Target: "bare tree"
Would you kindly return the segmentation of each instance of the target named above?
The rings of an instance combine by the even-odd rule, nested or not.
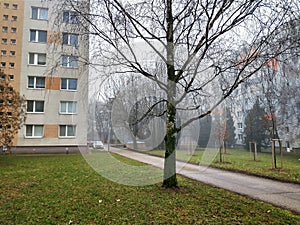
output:
[[[12,85],[9,81],[8,76],[0,69],[0,115],[1,119],[0,128],[0,142],[1,146],[7,146],[9,147],[13,145],[13,141],[18,131],[25,122],[25,99],[14,89]]]
[[[165,94],[166,109],[165,161],[163,187],[177,187],[176,170],[176,134],[193,122],[207,116],[223,102],[238,86],[256,73],[271,59],[278,56],[293,46],[293,42],[286,44],[280,40],[287,38],[282,32],[279,37],[277,31],[285,23],[293,18],[299,18],[298,2],[290,0],[279,1],[227,0],[199,1],[191,0],[167,0],[137,1],[95,0],[90,3],[91,13],[81,13],[80,4],[71,1],[67,1],[74,11],[81,15],[81,19],[85,25],[82,29],[90,35],[93,55],[90,63],[106,68],[110,68],[109,75],[119,77],[119,74],[127,74],[144,77],[156,83]],[[145,57],[155,61],[162,65],[159,70],[150,70],[145,67]],[[192,111],[191,116],[185,121],[178,123],[176,114],[186,111]],[[269,51],[271,45],[273,50]]]
[[[299,97],[300,93],[300,65],[299,61],[300,53],[300,47],[297,49],[293,49],[293,51],[283,60],[281,88],[279,90],[279,94],[280,96],[277,108],[278,120],[278,124],[279,130],[286,142],[285,144],[287,148],[300,148],[300,136],[299,132],[300,120],[300,101]]]
[[[273,67],[273,71],[269,74],[268,78],[269,82],[273,83],[274,95],[266,96],[271,98],[270,102],[274,101],[276,115],[274,117],[280,138],[285,139],[285,144],[287,148],[293,147],[299,147],[299,143],[300,137],[299,133],[298,128],[300,124],[300,102],[299,98],[300,92],[300,44],[299,40],[300,24],[299,20],[292,20],[288,22],[288,27],[289,37],[288,42],[295,42],[299,44],[288,51],[283,55],[279,57],[275,60],[270,61],[269,66]],[[279,67],[279,71],[275,70]]]
[[[215,123],[213,132],[214,136],[214,137],[219,145],[219,162],[222,163],[224,162],[224,153],[226,153],[226,142],[228,138],[227,121],[227,114],[226,110],[220,110],[215,113],[217,114],[213,122]],[[225,117],[226,119],[223,118]]]
[[[299,109],[297,109],[297,104],[299,93],[299,83],[297,77],[293,70],[288,72],[283,69],[279,70],[279,60],[276,58],[269,61],[266,68],[261,71],[261,99],[265,106],[266,112],[267,113],[266,117],[269,122],[269,128],[270,138],[272,142],[281,143],[284,137],[286,147],[290,148],[290,142],[291,142],[288,138],[290,132],[293,128],[292,124],[299,125]],[[277,168],[276,161],[276,152],[274,149],[273,158],[274,167]],[[281,62],[282,68],[285,68],[289,65],[285,62],[284,58],[281,58],[282,64]],[[288,54],[288,58],[293,57],[292,54]],[[282,152],[282,146],[280,143],[280,152]],[[296,62],[296,69],[299,66]],[[294,64],[291,68],[295,68]],[[292,122],[293,118],[295,120]],[[276,148],[276,145],[273,146]]]

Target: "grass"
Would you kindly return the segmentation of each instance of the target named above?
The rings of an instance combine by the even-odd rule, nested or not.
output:
[[[257,161],[254,161],[254,157],[249,152],[242,149],[227,149],[227,154],[224,154],[224,162],[220,163],[218,154],[210,166],[220,168],[242,172],[250,174],[262,176],[280,180],[285,181],[300,183],[300,153],[290,152],[292,153],[285,153],[282,158],[283,166],[282,168],[275,170],[272,169],[272,159],[270,153],[258,153],[258,157]],[[186,151],[177,151],[177,159],[182,159],[190,161],[188,162],[199,164],[203,155],[204,150],[196,150],[191,157]],[[147,152],[150,154],[160,156],[164,156],[164,151],[160,150],[155,150]],[[277,153],[277,167],[281,167],[280,155]]]
[[[185,178],[179,177],[180,188],[170,190],[162,188],[160,184],[140,187],[124,186],[110,181],[102,177],[91,168],[80,155],[60,155],[52,156],[0,156],[0,185],[1,189],[0,196],[0,224],[85,224],[209,224],[297,224],[300,219],[300,215],[295,215],[288,211],[226,191],[208,186]],[[129,164],[141,165],[133,161],[119,157],[117,158]],[[99,153],[100,156],[108,153]]]

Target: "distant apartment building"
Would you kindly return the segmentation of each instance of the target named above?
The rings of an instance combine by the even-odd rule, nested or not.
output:
[[[48,151],[55,152],[76,150],[78,146],[86,146],[87,142],[88,78],[88,65],[84,60],[88,60],[89,50],[89,42],[88,35],[83,35],[80,31],[80,16],[66,5],[60,5],[59,1],[24,0],[17,1],[6,0],[0,0],[1,42],[0,69],[6,74],[13,88],[26,98],[26,118],[25,125],[18,130],[18,134],[13,143],[15,151],[38,152]],[[88,4],[84,4],[83,10],[88,10]],[[86,0],[73,2],[80,4]]]
[[[259,99],[261,105],[265,110],[266,114],[265,116],[271,120],[271,116],[274,116],[274,120],[276,124],[276,128],[279,137],[283,142],[283,146],[288,149],[300,149],[300,106],[299,91],[300,83],[299,79],[300,65],[299,56],[290,55],[291,61],[284,64],[276,61],[276,66],[268,66],[256,74],[249,80],[238,87],[233,94],[234,102],[232,103],[233,107],[233,115],[235,130],[236,145],[245,145],[245,119],[249,111],[253,106],[257,98]],[[270,137],[270,146],[271,144],[271,135]],[[271,81],[271,85],[267,83]]]

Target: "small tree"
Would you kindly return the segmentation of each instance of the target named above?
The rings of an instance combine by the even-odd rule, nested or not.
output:
[[[8,76],[4,72],[0,70],[0,115],[1,119],[0,128],[0,142],[1,146],[7,146],[9,147],[13,145],[13,141],[18,131],[24,123],[25,119],[25,99],[16,91],[8,80]]]
[[[226,143],[228,139],[227,121],[226,120],[227,115],[226,114],[226,110],[221,110],[217,111],[215,116],[213,120],[214,125],[213,126],[213,135],[216,141],[215,143],[221,144],[218,146],[215,147],[219,147],[219,154],[220,162],[224,162],[224,157],[223,153],[226,153]]]
[[[266,113],[264,109],[260,106],[259,99],[257,98],[255,103],[252,108],[253,109],[250,109],[245,119],[245,126],[246,124],[245,133],[245,141],[246,147],[249,151],[249,142],[256,142],[258,151],[261,151],[261,148],[266,146],[266,142],[269,137],[268,132],[268,124],[269,124],[266,117]]]

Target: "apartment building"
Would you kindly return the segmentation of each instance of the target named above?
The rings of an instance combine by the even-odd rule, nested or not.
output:
[[[248,113],[253,106],[257,98],[259,99],[261,106],[266,110],[266,115],[271,119],[270,109],[271,110],[276,122],[276,129],[280,138],[283,142],[283,147],[290,150],[300,148],[300,117],[299,115],[300,111],[299,88],[300,85],[299,80],[299,57],[291,55],[291,62],[283,64],[276,63],[276,67],[266,67],[263,73],[262,70],[254,76],[247,82],[238,87],[233,96],[234,101],[232,104],[236,143],[238,145],[245,145],[244,138],[245,140],[245,126],[246,128],[245,120]],[[267,75],[269,79],[265,79]]]
[[[18,130],[18,134],[13,143],[13,151],[24,152],[66,152],[78,150],[78,146],[86,146],[87,140],[88,82],[88,64],[84,61],[88,59],[89,51],[88,36],[80,33],[80,16],[64,3],[57,1],[25,0],[16,1],[8,0],[0,0],[1,42],[1,69],[7,74],[13,88],[26,98],[26,120],[24,126]],[[79,4],[86,1],[75,1]],[[88,10],[88,3],[84,10]]]

